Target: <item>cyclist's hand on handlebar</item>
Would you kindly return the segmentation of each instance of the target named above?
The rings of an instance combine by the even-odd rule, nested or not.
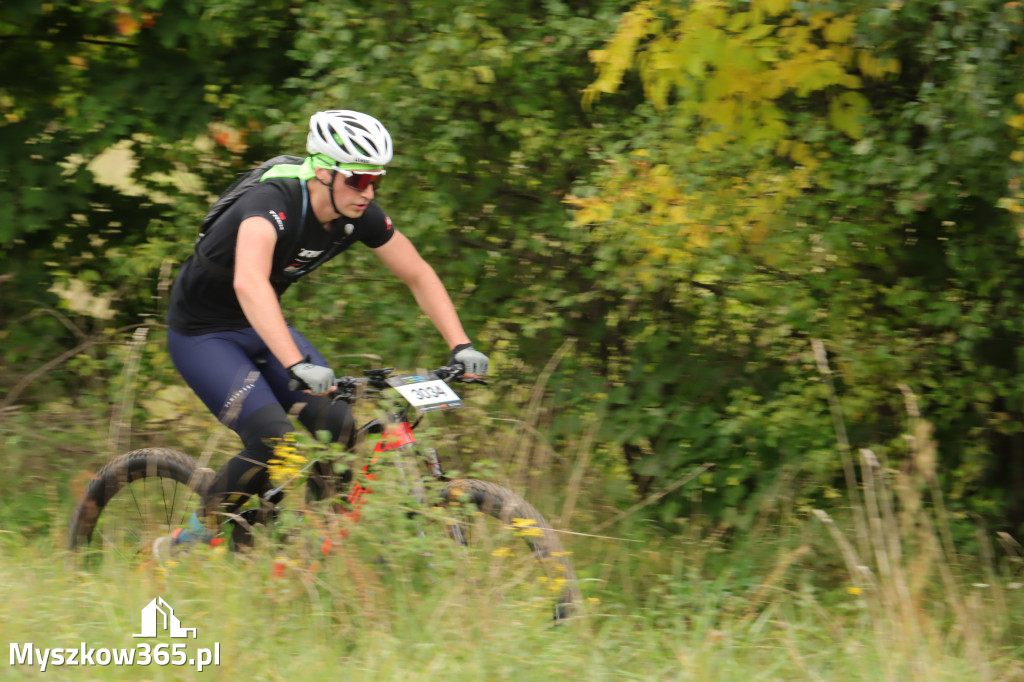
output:
[[[334,391],[337,381],[332,368],[311,364],[308,358],[287,368],[290,379],[289,386],[290,390],[306,390],[313,395],[321,395]]]
[[[489,367],[489,360],[487,356],[473,348],[474,347],[469,343],[458,345],[452,349],[450,362],[453,364],[457,363],[462,365],[465,370],[465,376],[468,378],[485,375],[488,371]]]

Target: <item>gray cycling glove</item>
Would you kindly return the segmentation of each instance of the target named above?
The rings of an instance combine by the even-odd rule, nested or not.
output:
[[[336,386],[337,381],[333,370],[327,367],[311,364],[308,358],[287,368],[291,380],[288,387],[292,390],[308,389],[312,394],[324,394]]]
[[[466,373],[478,375],[483,375],[488,372],[489,364],[489,360],[487,356],[473,348],[471,343],[466,343],[458,345],[452,349],[451,360],[452,363],[458,363],[463,365]]]

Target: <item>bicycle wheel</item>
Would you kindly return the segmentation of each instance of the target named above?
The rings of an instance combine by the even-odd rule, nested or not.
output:
[[[500,485],[473,479],[460,479],[447,482],[442,489],[442,505],[458,519],[458,523],[449,529],[449,534],[458,541],[473,546],[481,546],[501,562],[499,569],[501,577],[496,588],[503,592],[526,595],[529,600],[555,601],[554,616],[557,621],[570,617],[582,600],[570,558],[557,534],[543,516],[531,505],[518,495]],[[524,556],[521,550],[524,541],[532,556]],[[499,523],[486,522],[487,515]]]
[[[73,511],[68,532],[69,549],[91,553],[103,550],[125,558],[149,554],[155,539],[182,525],[201,504],[202,494],[212,472],[199,466],[191,456],[175,450],[162,448],[145,448],[126,453],[110,462],[97,473]]]

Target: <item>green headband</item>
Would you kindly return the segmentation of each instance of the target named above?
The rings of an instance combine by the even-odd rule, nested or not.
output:
[[[354,171],[378,171],[383,170],[382,166],[378,164],[344,163],[339,163],[325,154],[318,153],[310,157],[312,166],[322,168],[337,168]]]
[[[315,168],[328,168],[333,169],[338,168],[353,171],[384,171],[380,165],[362,164],[351,163],[347,164],[340,164],[324,154],[316,154],[305,159],[301,165],[281,164],[272,167],[262,176],[261,181],[276,178],[297,178],[304,181],[312,179],[315,175]]]

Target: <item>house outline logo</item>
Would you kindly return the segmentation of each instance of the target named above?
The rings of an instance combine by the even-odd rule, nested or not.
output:
[[[132,635],[133,638],[156,638],[159,630],[167,631],[172,638],[187,638],[190,632],[193,639],[197,638],[197,628],[183,628],[179,620],[174,614],[173,608],[161,597],[156,597],[141,610],[141,633]]]

